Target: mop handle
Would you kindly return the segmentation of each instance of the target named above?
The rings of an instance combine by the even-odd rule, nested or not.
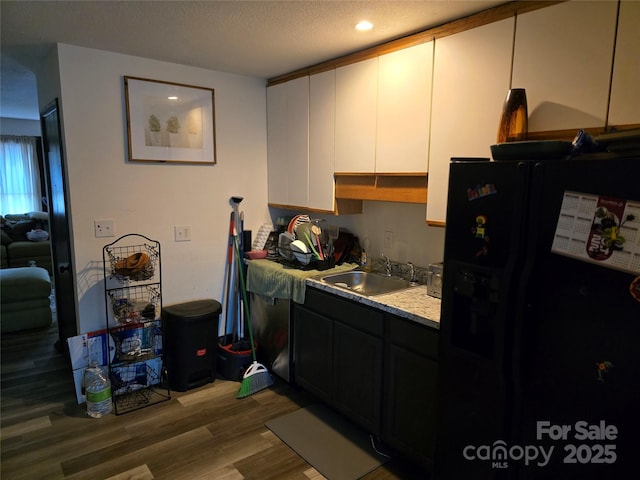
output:
[[[244,278],[242,261],[239,250],[237,233],[234,231],[234,245],[236,252],[238,267],[241,290],[243,295],[247,324],[249,332],[250,341],[253,360],[255,362],[257,362],[256,354],[254,344],[250,314]]]

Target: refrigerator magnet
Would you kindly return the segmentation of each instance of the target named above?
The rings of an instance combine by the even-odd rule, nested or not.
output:
[[[487,217],[484,215],[478,215],[475,219],[475,225],[472,229],[472,233],[474,234],[475,238],[481,239],[485,239],[486,235],[486,231]]]
[[[631,295],[636,301],[640,302],[640,276],[637,276],[631,283],[629,289]]]
[[[476,257],[484,256],[488,255],[488,248],[489,238],[487,228],[488,219],[486,215],[477,215],[475,218],[475,225],[471,227],[471,231],[475,239],[481,243],[478,249],[475,254]]]
[[[603,361],[596,364],[597,368],[597,380],[604,383],[606,374],[608,373],[608,370],[614,366],[610,361]]]
[[[471,188],[472,187],[467,188],[467,196],[469,201],[476,200],[488,196],[493,195],[498,193],[495,184],[481,184]]]

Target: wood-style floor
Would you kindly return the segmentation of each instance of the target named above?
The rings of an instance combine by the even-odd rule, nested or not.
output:
[[[240,400],[235,398],[240,383],[217,379],[214,383],[186,392],[171,392],[172,400],[118,416],[112,414],[100,419],[89,418],[85,412],[85,405],[77,405],[69,363],[54,348],[57,333],[55,325],[49,329],[16,334],[3,334],[1,341],[1,458],[1,476],[3,480],[38,479],[146,479],[195,480],[201,479],[234,480],[251,479],[304,480],[325,478],[264,426],[265,422],[312,403],[314,399],[278,379],[272,387]],[[366,480],[425,480],[428,474],[398,457],[362,478]]]

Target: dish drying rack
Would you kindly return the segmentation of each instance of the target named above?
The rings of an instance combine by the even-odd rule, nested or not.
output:
[[[304,253],[292,250],[290,247],[282,246],[278,248],[278,256],[272,260],[284,265],[301,270],[313,270],[313,269],[321,271],[335,267],[335,261],[333,256],[326,257],[322,260],[318,259],[315,253],[312,252]],[[304,260],[300,261],[296,256],[296,255]]]

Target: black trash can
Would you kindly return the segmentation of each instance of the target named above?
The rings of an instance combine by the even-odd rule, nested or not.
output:
[[[214,381],[216,377],[216,363],[218,336],[219,318],[222,308],[220,302],[210,299],[204,299],[163,307],[162,312],[162,318],[164,325],[165,349],[165,356],[170,389],[177,391],[185,391]]]

